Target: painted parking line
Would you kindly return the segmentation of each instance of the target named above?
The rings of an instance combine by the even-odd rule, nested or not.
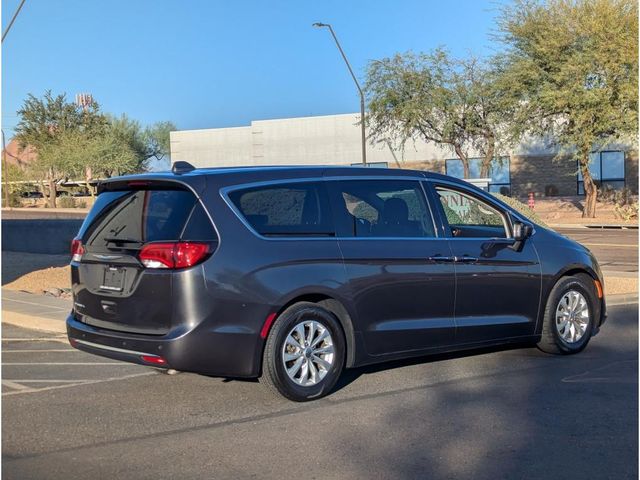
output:
[[[1,383],[2,383],[2,385],[15,390],[18,391],[32,390],[31,388],[21,384],[18,381],[10,380],[3,379]]]
[[[18,385],[28,383],[83,383],[92,382],[97,379],[75,379],[71,380],[67,379],[66,380],[56,379],[41,379],[37,380],[31,379],[6,379],[1,381],[4,383],[7,382],[12,382]]]
[[[75,349],[33,349],[11,350],[3,349],[2,354],[11,353],[56,353],[63,352],[80,353],[80,351]]]
[[[98,366],[113,365],[131,367],[132,364],[124,362],[9,362],[7,363],[3,362],[1,366],[36,366],[40,365],[53,366]]]
[[[60,389],[86,385],[93,385],[103,383],[111,382],[133,378],[158,374],[158,372],[150,371],[151,372],[146,372],[117,377],[113,377],[105,379],[82,381],[78,382],[39,388],[24,387],[23,389],[2,393],[2,397],[24,394],[37,393]],[[12,383],[16,381],[8,381]],[[4,379],[3,384],[6,382]]]
[[[1,338],[2,342],[43,342],[48,341],[59,342],[62,340],[67,341],[67,337],[66,336],[52,337],[46,337],[24,338]]]

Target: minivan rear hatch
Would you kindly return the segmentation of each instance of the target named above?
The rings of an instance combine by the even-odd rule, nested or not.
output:
[[[140,182],[118,183],[115,187],[103,189],[83,224],[72,246],[72,289],[74,297],[74,314],[78,320],[96,327],[141,334],[164,335],[175,325],[172,304],[174,282],[179,281],[176,271],[191,268],[205,260],[215,249],[217,238],[212,222],[197,196],[186,186],[177,182]]]

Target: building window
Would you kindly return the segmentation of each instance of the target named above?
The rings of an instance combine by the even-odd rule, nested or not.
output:
[[[489,187],[489,191],[499,193],[506,195],[510,195],[511,188],[510,177],[510,158],[506,156],[499,159],[494,159],[491,164],[489,173],[490,177]],[[446,174],[457,178],[464,179],[463,170],[463,165],[461,159],[446,159],[445,164]],[[469,158],[470,176],[471,179],[480,178],[481,164],[482,158]]]
[[[592,153],[590,157],[589,170],[598,188],[604,188],[621,189],[625,187],[625,155],[623,151],[604,151]],[[582,174],[578,161],[577,190],[578,195],[584,195],[584,187]]]

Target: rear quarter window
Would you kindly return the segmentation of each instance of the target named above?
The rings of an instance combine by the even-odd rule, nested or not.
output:
[[[335,234],[329,210],[328,199],[324,185],[318,182],[291,184],[282,184],[238,190],[229,193],[229,198],[242,216],[253,229],[261,235],[274,236],[331,236]]]

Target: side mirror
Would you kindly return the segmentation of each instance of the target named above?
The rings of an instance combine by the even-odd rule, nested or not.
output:
[[[525,240],[530,237],[533,233],[533,225],[526,223],[521,222],[517,220],[513,222],[513,238],[514,240],[512,248],[516,251],[520,251]]]
[[[513,221],[513,237],[516,242],[523,242],[532,235],[533,231],[533,225],[529,224],[518,221]]]

